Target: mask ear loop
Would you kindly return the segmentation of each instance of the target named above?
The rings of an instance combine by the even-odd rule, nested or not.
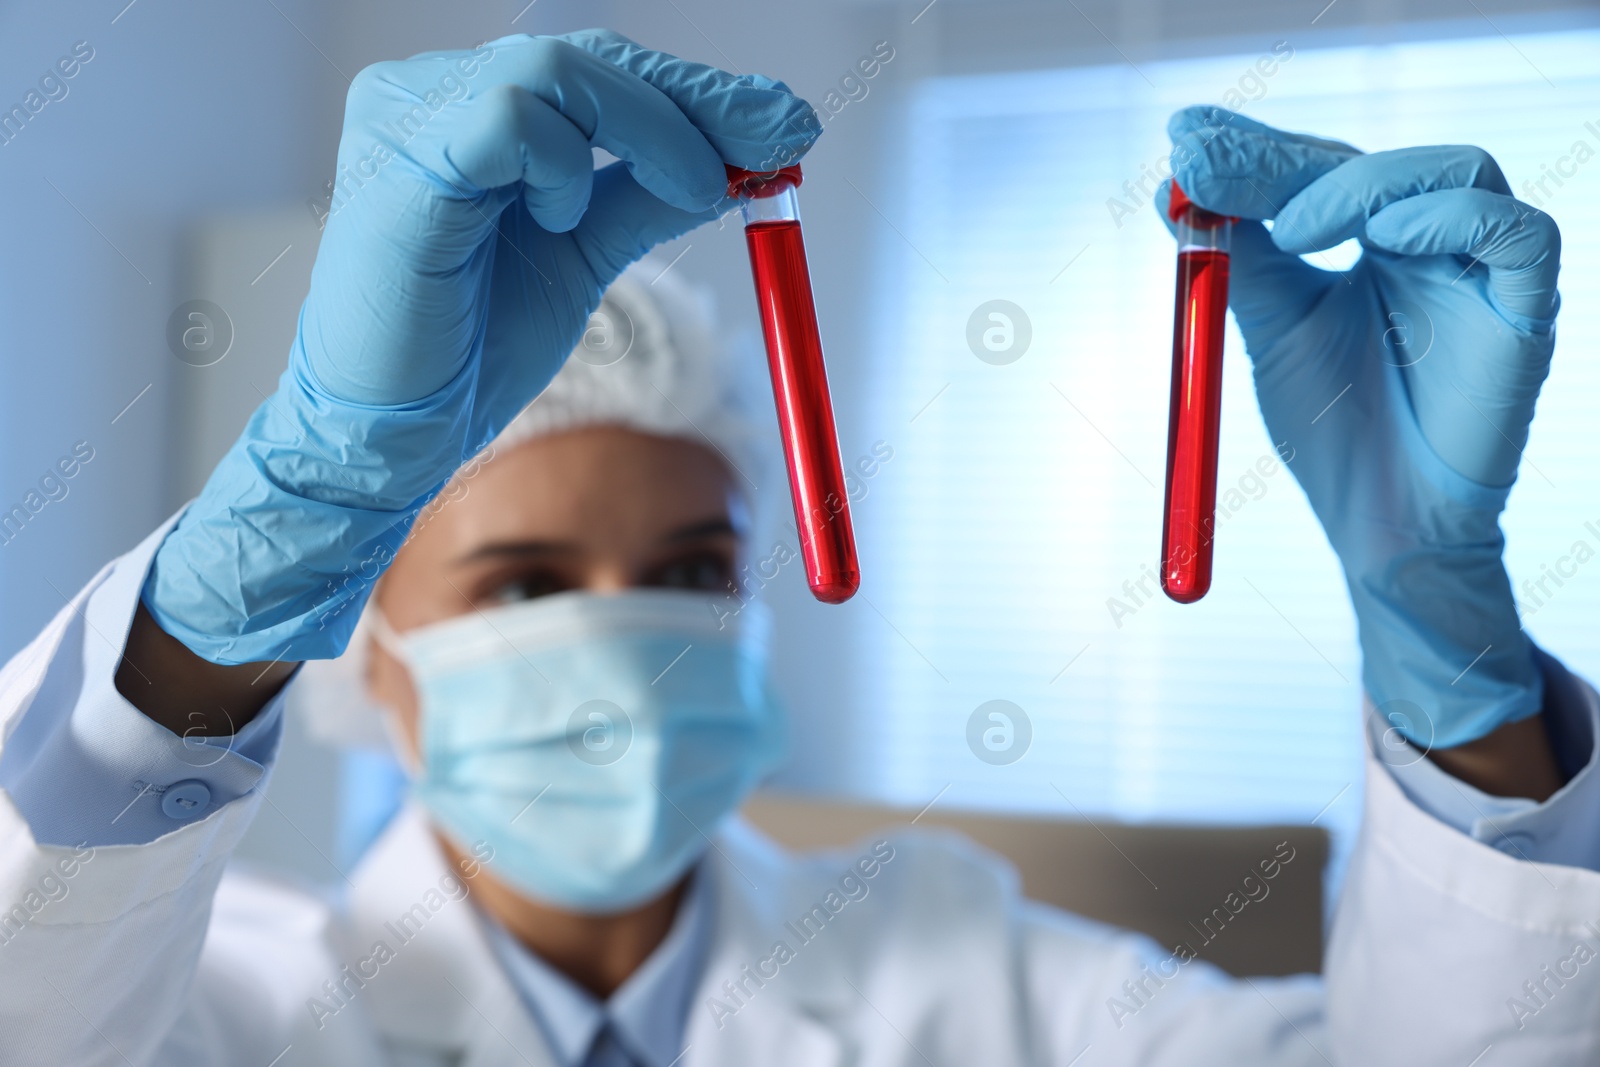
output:
[[[388,622],[375,599],[370,599],[364,610],[363,619],[371,633],[376,644],[402,664],[409,662],[405,654],[403,640]]]
[[[418,693],[417,737],[414,744],[401,732],[397,723],[398,712],[387,707],[382,717],[382,726],[395,756],[413,782],[420,780],[424,772],[419,752],[423,748],[421,735],[425,727],[420,696]],[[374,600],[368,600],[362,619],[376,644],[410,672],[410,660],[405,650],[403,638],[392,627]]]

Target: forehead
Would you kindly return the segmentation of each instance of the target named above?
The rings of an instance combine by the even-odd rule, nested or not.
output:
[[[449,552],[469,551],[487,541],[515,539],[559,540],[602,548],[609,542],[649,541],[661,532],[713,517],[729,517],[735,486],[727,466],[710,447],[687,440],[640,433],[620,427],[600,425],[532,439],[495,452],[491,459],[458,475],[445,490],[438,506],[414,536],[412,548],[426,540]]]

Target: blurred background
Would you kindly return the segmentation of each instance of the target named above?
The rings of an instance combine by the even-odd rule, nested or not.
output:
[[[1476,143],[1493,152],[1521,197],[1555,216],[1565,234],[1561,343],[1506,521],[1528,631],[1592,679],[1600,670],[1600,477],[1590,412],[1600,393],[1600,5],[1552,0],[1068,0],[1064,3],[832,0],[784,6],[722,0],[470,2],[100,0],[0,7],[0,514],[19,516],[0,527],[0,655],[10,657],[95,573],[190,497],[282,369],[316,248],[349,77],[369,62],[501,37],[609,25],[648,45],[723,67],[779,76],[816,106],[825,128],[800,193],[844,456],[856,479],[864,590],[843,608],[812,602],[797,568],[785,568],[766,591],[778,614],[777,682],[795,712],[795,761],[777,784],[790,795],[911,810],[1070,820],[1106,840],[1139,841],[1139,827],[1292,825],[1332,835],[1326,886],[1334,889],[1360,811],[1359,671],[1348,601],[1331,552],[1260,423],[1241,342],[1229,332],[1217,583],[1203,603],[1181,608],[1155,593],[1171,327],[1172,245],[1149,203],[1172,109],[1204,102],[1376,150],[1421,143]],[[383,811],[363,807],[388,769],[311,745],[298,723],[248,855],[307,881],[335,882]],[[755,312],[743,242],[732,226],[704,228],[659,253],[716,294],[730,332],[752,330]],[[203,360],[174,340],[199,307],[218,331]],[[72,479],[41,488],[40,478],[64,455],[89,456]],[[1309,259],[1336,270],[1357,254],[1344,247]],[[1000,756],[980,736],[997,723],[1005,735]],[[75,75],[41,83],[67,57]]]

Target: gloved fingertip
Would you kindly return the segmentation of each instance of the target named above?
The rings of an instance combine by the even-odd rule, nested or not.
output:
[[[562,233],[572,230],[579,224],[588,208],[592,193],[592,176],[584,176],[556,190],[524,186],[523,202],[530,215],[541,228],[552,233]]]
[[[694,167],[676,171],[669,175],[650,164],[641,161],[626,163],[630,173],[639,184],[665,203],[681,211],[699,214],[714,208],[726,195],[727,180],[725,171],[720,164],[713,168]]]
[[[1333,248],[1351,237],[1365,237],[1364,220],[1357,214],[1351,215],[1349,201],[1341,196],[1331,203],[1322,193],[1322,187],[1314,187],[1303,194],[1294,196],[1277,212],[1272,233],[1273,242],[1280,250],[1296,255],[1306,255]]]
[[[759,73],[752,72],[735,76],[735,81],[743,88],[765,92],[777,92],[788,95],[794,95],[792,89],[784,82]]]
[[[511,47],[530,43],[534,38],[526,33],[514,33],[486,41],[481,47],[495,48],[502,47]]]
[[[770,98],[742,109],[738,124],[729,124],[740,131],[736,135],[723,131],[706,134],[727,164],[751,170],[768,171],[798,163],[813,147],[824,130],[812,106],[802,98],[789,94],[762,94]]]
[[[783,104],[779,121],[780,130],[792,139],[793,143],[810,147],[820,136],[823,129],[821,121],[814,107],[806,100],[784,89],[782,93]]]
[[[1287,208],[1275,221],[1270,233],[1272,244],[1283,252],[1294,255],[1306,255],[1322,250],[1322,246],[1289,221]]]
[[[1220,203],[1215,161],[1207,148],[1215,138],[1215,130],[1209,136],[1198,132],[1189,132],[1176,137],[1169,157],[1172,177],[1196,205],[1206,209],[1219,211],[1229,206]]]
[[[1196,130],[1215,126],[1214,112],[1218,109],[1209,105],[1192,105],[1178,110],[1171,115],[1166,126],[1168,136],[1175,140]]]
[[[1379,248],[1399,254],[1412,254],[1419,235],[1416,214],[1413,208],[1403,200],[1382,208],[1366,220],[1364,237]]]
[[[591,27],[561,35],[566,39],[573,41],[585,40],[610,44],[637,47],[636,42],[617,31],[606,27]]]
[[[551,211],[534,204],[530,197],[525,197],[524,202],[531,216],[540,228],[551,233],[565,233],[575,228],[581,220],[582,212],[575,213],[567,211]]]
[[[1153,197],[1153,201],[1158,210],[1165,216],[1170,204],[1173,179],[1169,178],[1162,181],[1158,186]]]

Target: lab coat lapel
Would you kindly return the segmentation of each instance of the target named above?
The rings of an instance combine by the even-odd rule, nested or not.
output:
[[[341,964],[370,956],[380,940],[395,954],[357,994],[386,1043],[434,1051],[440,1063],[463,1067],[554,1067],[554,1056],[489,946],[467,900],[447,899],[421,923],[417,905],[427,909],[429,889],[438,889],[450,871],[428,829],[425,815],[413,805],[402,810],[355,872]],[[690,1009],[682,1067],[761,1064],[773,1067],[837,1067],[848,1043],[839,1021],[849,1017],[850,985],[821,974],[827,958],[817,955],[810,970],[786,969],[744,1002],[735,1016],[718,1021],[708,1005],[713,998],[729,1002],[721,983],[739,977],[742,968],[766,957],[783,928],[791,872],[784,852],[740,821],[733,820],[706,859],[711,879],[713,926],[704,972]]]
[[[410,804],[399,813],[353,875],[344,963],[371,956],[379,942],[389,947],[394,955],[358,993],[382,1037],[392,1045],[435,1051],[440,1062],[463,1067],[553,1067],[554,1059],[539,1029],[488,944],[468,899],[452,899],[443,888],[451,885],[449,865],[438,848],[419,809]]]
[[[705,860],[712,884],[714,923],[703,974],[689,1013],[684,1060],[686,1067],[761,1064],[776,1067],[833,1067],[843,1061],[846,1040],[839,1021],[849,1016],[842,995],[851,992],[845,982],[819,981],[819,972],[785,968],[750,995],[734,998],[722,983],[741,980],[743,970],[767,956],[782,933],[791,872],[784,852],[741,821],[732,819]],[[731,1016],[724,1009],[738,1006]]]

